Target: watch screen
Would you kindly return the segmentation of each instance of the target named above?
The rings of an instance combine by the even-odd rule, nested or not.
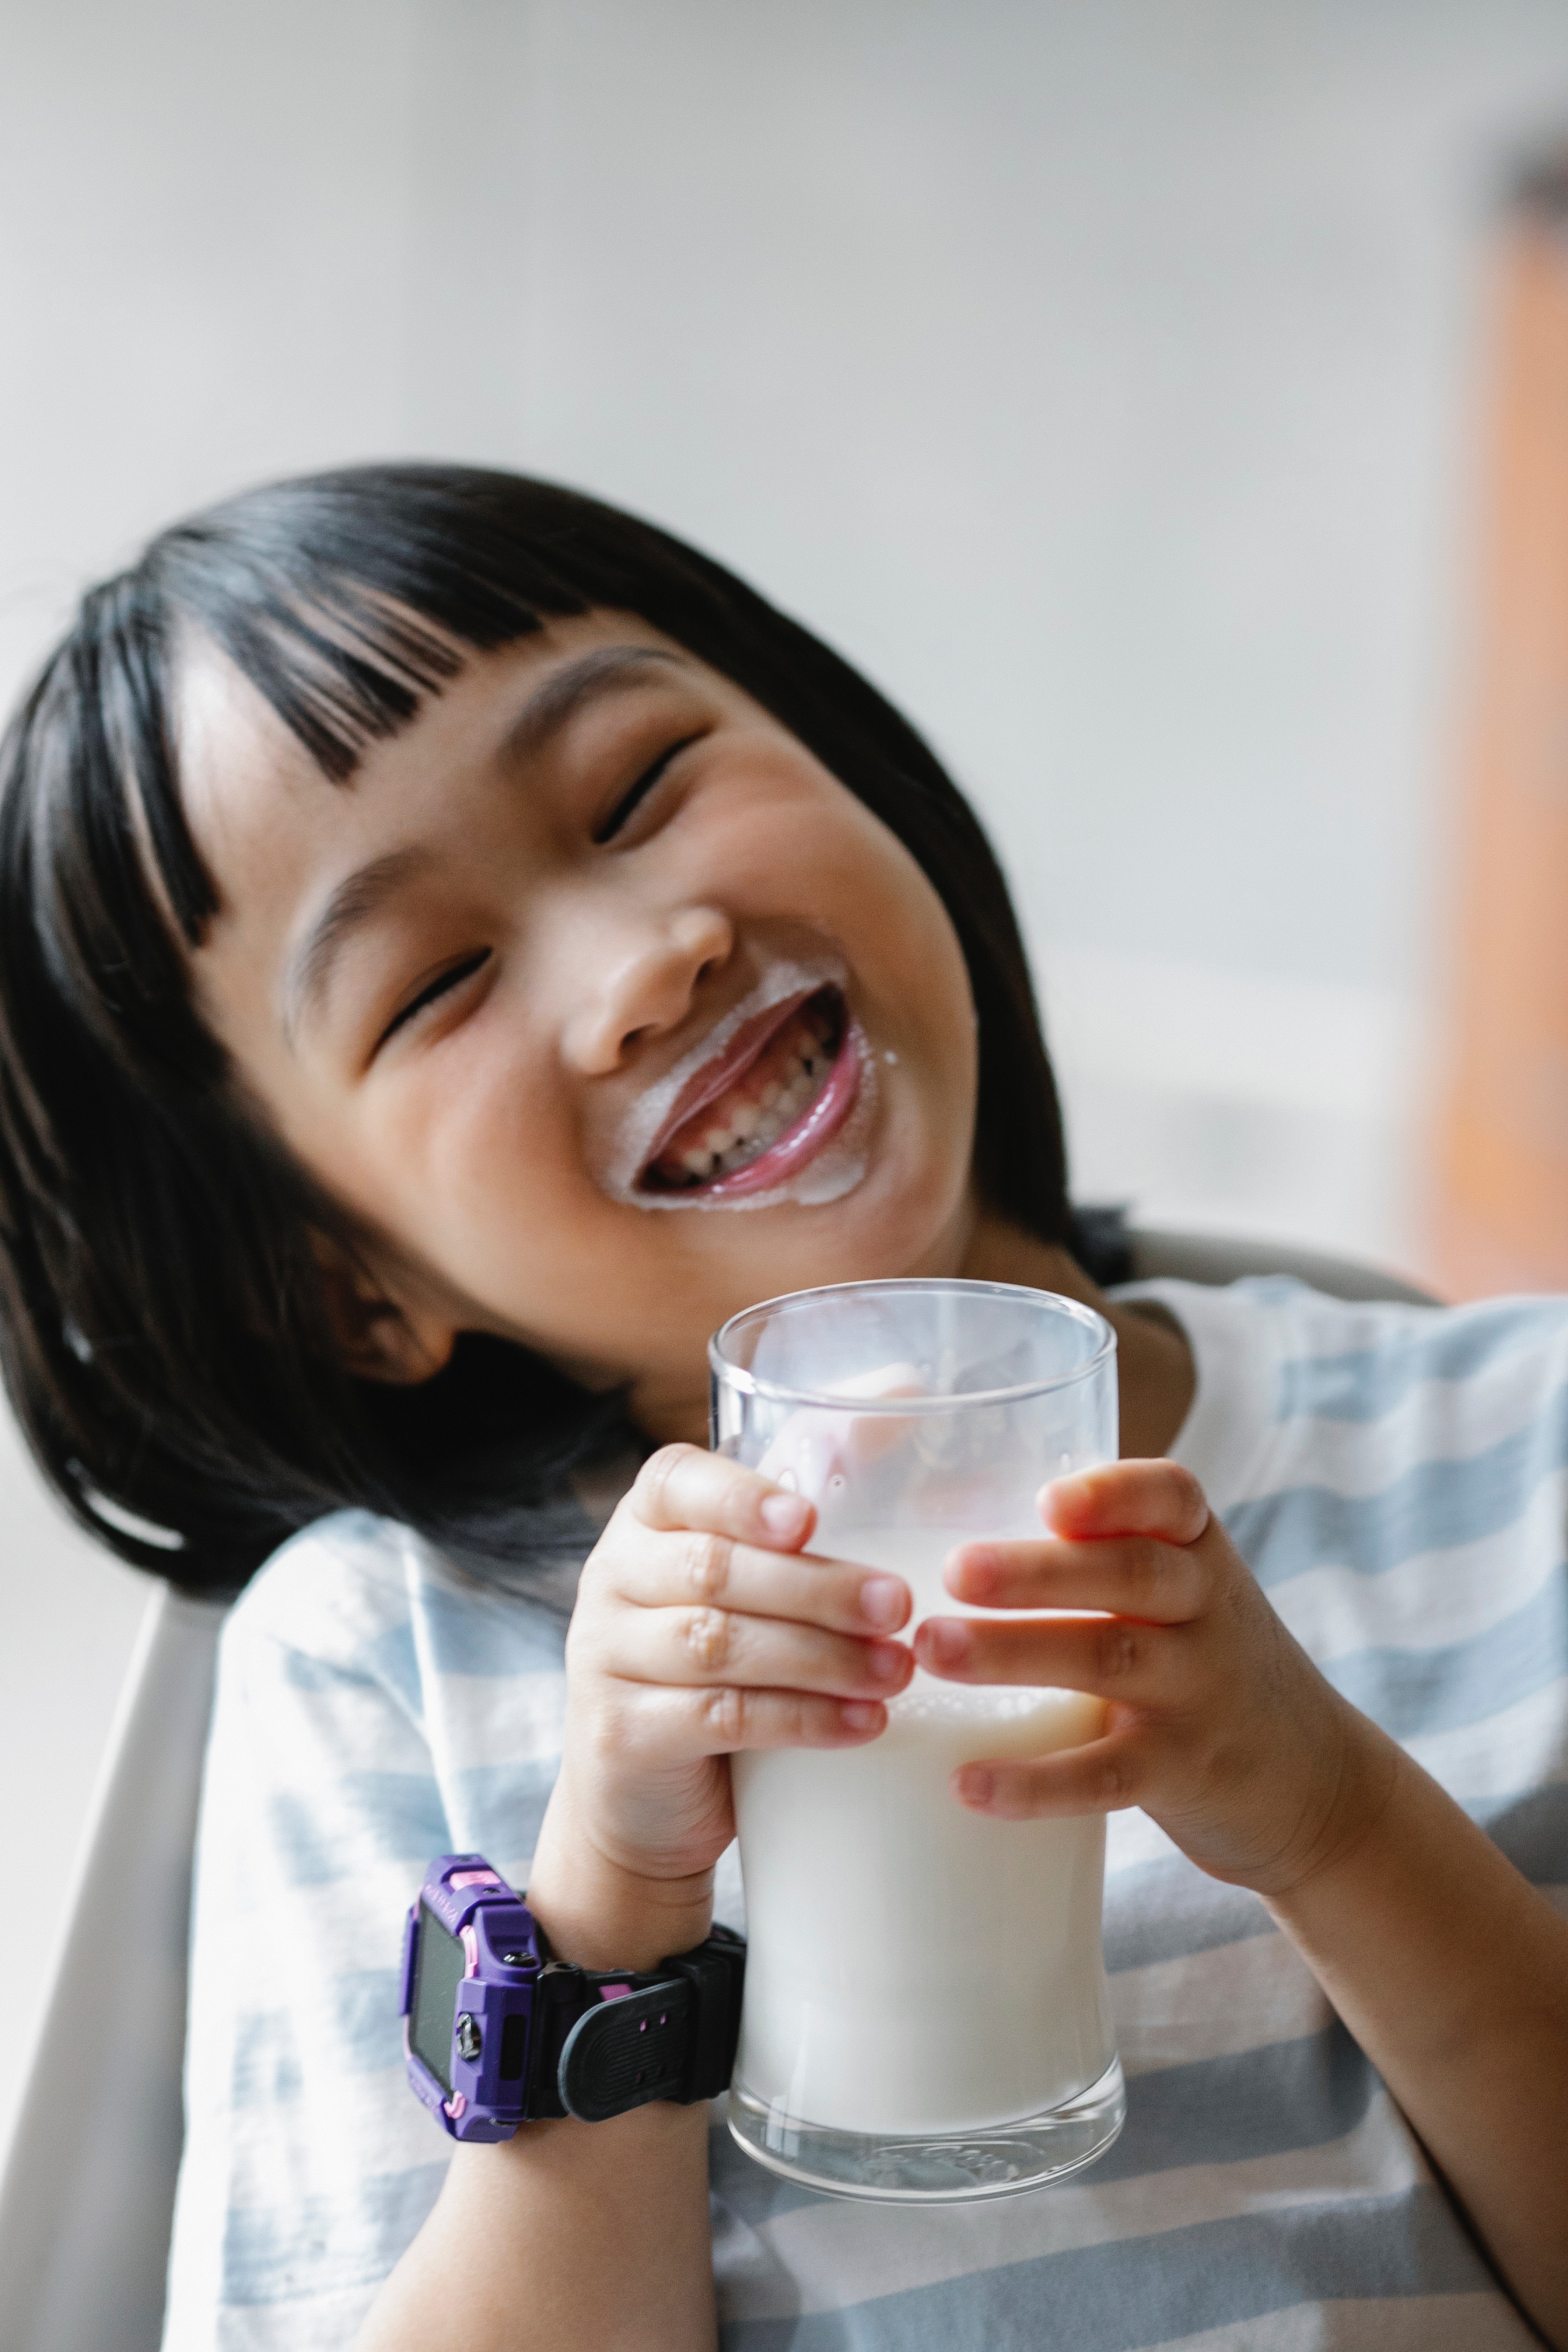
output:
[[[422,1899],[420,1903],[416,1969],[410,2019],[410,2045],[447,2094],[452,2091],[450,2074],[457,1991],[465,1973],[466,1957],[462,1942],[448,1933]]]

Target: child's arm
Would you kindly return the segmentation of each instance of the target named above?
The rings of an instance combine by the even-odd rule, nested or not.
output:
[[[1553,2346],[1568,2346],[1568,1926],[1432,1780],[1372,1726],[1372,1742],[1394,1753],[1367,1759],[1364,1823],[1321,1868],[1268,1903],[1356,2039],[1384,2077],[1518,2298]]]
[[[524,2125],[509,2143],[456,2149],[442,2196],[384,2290],[359,2343],[361,2352],[710,2352],[716,2335],[707,2185],[708,2106],[657,2104],[595,2126],[571,2119]],[[644,1968],[704,1937],[708,1925],[706,1889],[686,1924],[661,1904],[650,1909],[629,1886],[595,1885],[590,1852],[571,1857],[571,1904],[552,1902],[549,1874],[536,1871],[528,1893],[558,1948],[586,1965]],[[574,1937],[566,1922],[585,1923]]]
[[[563,1767],[542,1832],[527,1895],[558,1957],[589,1967],[642,1969],[703,1939],[710,1924],[712,1867],[733,1834],[728,1756],[741,1748],[859,1746],[885,1727],[885,1704],[913,1671],[909,1649],[886,1637],[907,1620],[911,1600],[901,1579],[798,1554],[814,1523],[810,1506],[719,1456],[676,1445],[651,1458],[585,1567],[567,1644],[568,1702]],[[359,2342],[365,2352],[705,2352],[717,2341],[707,2190],[707,2107],[658,2104],[596,2126],[570,2120],[525,2125],[510,2143],[458,2149],[437,2205],[388,2283]]]
[[[1568,1927],[1428,1775],[1328,1684],[1277,1617],[1187,1473],[1167,1462],[1122,1463],[1058,1484],[1043,1497],[1057,1540],[967,1546],[952,1556],[946,1580],[956,1596],[985,1606],[1107,1611],[1109,1617],[1037,1622],[933,1618],[915,1636],[919,1662],[951,1679],[1062,1685],[1099,1694],[1110,1703],[1100,1739],[1037,1760],[968,1766],[953,1777],[962,1801],[976,1810],[1015,1818],[1142,1806],[1202,1869],[1261,1895],[1405,2111],[1514,2294],[1552,2345],[1568,2347]]]

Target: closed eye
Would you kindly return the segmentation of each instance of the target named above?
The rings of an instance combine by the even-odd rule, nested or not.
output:
[[[429,982],[405,1005],[397,1012],[377,1040],[376,1050],[428,1006],[476,972],[489,960],[491,950],[487,948],[463,959],[444,970]]]
[[[699,737],[692,735],[674,742],[641,774],[607,817],[595,827],[592,837],[598,845],[606,843],[621,831],[642,801],[653,791],[677,756]]]

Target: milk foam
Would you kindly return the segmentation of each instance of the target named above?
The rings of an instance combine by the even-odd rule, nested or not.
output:
[[[809,961],[781,959],[770,964],[754,988],[659,1080],[637,1099],[603,1155],[589,1154],[591,1170],[601,1189],[616,1201],[648,1211],[750,1210],[792,1203],[807,1206],[826,1205],[851,1192],[866,1174],[876,1086],[875,1057],[858,1024],[850,1018],[847,1041],[860,1061],[860,1080],[856,1103],[847,1119],[822,1150],[786,1181],[765,1190],[730,1197],[699,1191],[652,1192],[637,1184],[663,1125],[689,1078],[713,1060],[749,1021],[795,994],[811,994],[828,984],[846,989],[848,971],[839,959],[826,956]]]
[[[732,1759],[750,1945],[737,2082],[781,2117],[856,2132],[896,2135],[961,2131],[1022,2119],[1065,2102],[1097,2080],[1114,2055],[1100,1950],[1103,1819],[996,1822],[961,1808],[948,1784],[956,1765],[986,1758],[1039,1755],[1097,1737],[1104,1713],[1100,1700],[1071,1691],[958,1685],[921,1673],[889,1707],[888,1731],[860,1749],[755,1752]],[[833,1554],[901,1573],[915,1590],[915,1615],[968,1612],[942,1588],[941,1565],[963,1529],[834,1528]]]

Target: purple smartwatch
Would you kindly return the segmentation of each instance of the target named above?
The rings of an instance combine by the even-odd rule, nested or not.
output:
[[[443,1855],[432,1863],[405,1922],[401,1978],[405,2053],[410,2086],[448,2134],[458,2140],[491,2142],[510,2138],[522,2122],[567,2116],[595,2123],[659,2099],[689,2105],[715,2095],[730,2083],[738,2034],[746,1944],[734,1931],[716,1925],[706,1942],[647,1971],[591,1971],[555,1961],[526,1903],[479,1854]]]

